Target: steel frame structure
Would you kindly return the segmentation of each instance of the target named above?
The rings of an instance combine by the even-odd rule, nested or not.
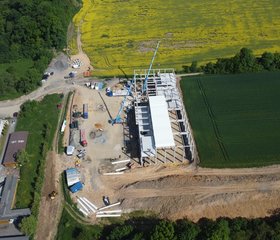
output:
[[[141,129],[145,126],[152,133],[152,122],[147,114],[147,122],[139,121],[139,110],[141,105],[146,105],[146,110],[149,115],[148,97],[161,95],[165,96],[168,106],[169,117],[171,124],[176,125],[178,129],[173,128],[173,135],[177,140],[176,146],[172,148],[166,148],[151,150],[149,155],[141,153],[140,162],[142,165],[146,162],[150,164],[153,163],[160,163],[175,162],[179,159],[179,162],[185,162],[187,159],[190,162],[197,161],[198,157],[195,143],[189,122],[180,93],[177,87],[176,77],[174,69],[143,69],[143,70],[134,70],[134,87],[133,89],[135,116],[139,131],[139,138],[140,150],[142,149],[141,134]],[[145,87],[142,86],[146,83]],[[145,92],[142,91],[145,88]]]

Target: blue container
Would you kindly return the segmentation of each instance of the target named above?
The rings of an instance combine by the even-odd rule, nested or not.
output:
[[[72,187],[71,185],[70,190],[73,194],[74,193],[83,189],[83,186],[81,182],[79,182],[75,183]]]
[[[86,111],[84,114],[83,112],[83,117],[84,119],[88,119],[88,113]]]
[[[84,119],[88,119],[88,104],[83,104],[83,117]]]

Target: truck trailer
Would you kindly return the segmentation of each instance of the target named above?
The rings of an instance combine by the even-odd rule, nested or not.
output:
[[[82,129],[80,131],[80,142],[83,147],[86,147],[87,145],[86,136],[85,135],[85,131],[86,130]]]

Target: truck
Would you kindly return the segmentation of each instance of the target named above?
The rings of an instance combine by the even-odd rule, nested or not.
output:
[[[84,119],[88,119],[88,104],[83,104],[83,117]]]
[[[85,135],[85,131],[86,130],[82,129],[80,131],[80,142],[83,147],[86,147],[87,145],[87,143]]]

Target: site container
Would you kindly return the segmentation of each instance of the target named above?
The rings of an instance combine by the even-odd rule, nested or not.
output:
[[[86,147],[87,145],[86,136],[85,135],[85,131],[86,130],[82,129],[80,131],[80,142],[83,147]]]
[[[74,185],[70,187],[70,191],[73,193],[74,193],[83,189],[83,186],[81,182],[80,181],[74,184]]]
[[[84,119],[88,119],[88,104],[83,104],[83,117]]]

